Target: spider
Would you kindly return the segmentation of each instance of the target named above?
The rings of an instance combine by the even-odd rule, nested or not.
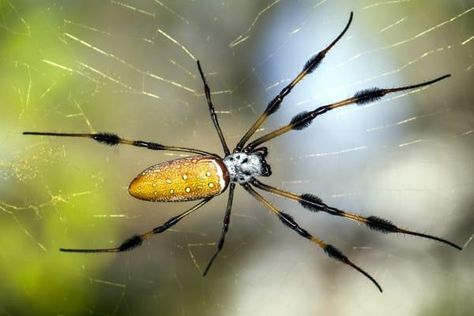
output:
[[[138,199],[156,202],[179,202],[197,200],[202,200],[189,209],[171,218],[161,225],[141,234],[135,235],[113,248],[85,249],[59,248],[63,252],[88,253],[111,253],[129,251],[139,246],[153,235],[162,233],[228,189],[229,193],[221,232],[217,244],[217,248],[203,272],[203,276],[207,275],[213,263],[223,248],[230,221],[234,192],[237,182],[252,196],[261,203],[285,225],[298,234],[322,249],[328,256],[353,268],[368,278],[382,292],[382,288],[373,277],[350,260],[341,250],[311,234],[297,223],[290,215],[282,211],[258,192],[255,188],[297,202],[304,208],[313,212],[323,212],[348,219],[365,225],[370,229],[383,233],[401,233],[434,240],[462,250],[462,247],[442,238],[401,228],[390,221],[376,216],[365,216],[335,208],[326,204],[318,197],[310,193],[297,194],[280,189],[261,182],[257,177],[269,177],[272,173],[266,158],[269,150],[261,145],[270,140],[294,130],[302,130],[309,126],[315,118],[331,110],[351,104],[363,105],[378,100],[387,94],[424,87],[450,77],[449,74],[417,84],[392,88],[372,88],[356,92],[354,96],[337,102],[321,106],[309,112],[304,111],[293,117],[289,123],[246,144],[268,117],[278,111],[284,99],[301,80],[316,69],[327,54],[344,35],[352,22],[353,16],[351,11],[348,22],[343,30],[327,47],[311,57],[305,64],[301,72],[270,101],[263,112],[240,140],[231,154],[221,130],[211,97],[210,89],[199,61],[197,65],[203,84],[209,112],[224,152],[224,157],[202,150],[186,147],[170,146],[148,141],[124,139],[113,133],[104,132],[92,133],[23,132],[24,135],[36,135],[89,138],[103,144],[112,146],[122,144],[154,150],[182,152],[194,154],[194,156],[172,160],[151,166],[138,175],[129,186],[129,194]]]

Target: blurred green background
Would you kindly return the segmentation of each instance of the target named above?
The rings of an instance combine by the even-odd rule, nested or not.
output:
[[[474,229],[474,175],[473,2],[434,0],[404,1],[276,1],[164,1],[153,0],[93,1],[0,1],[0,119],[0,271],[0,315],[466,315],[474,308],[471,297],[474,292],[472,237]],[[361,89],[374,86],[389,87],[427,80],[450,72],[453,77],[428,88],[400,95],[392,95],[375,104],[332,111],[304,131],[287,134],[269,144],[269,161],[275,174],[264,182],[296,192],[313,192],[335,207],[390,219],[402,226],[440,236],[466,246],[463,253],[428,240],[392,235],[382,235],[339,218],[309,213],[289,201],[270,198],[311,232],[337,246],[378,280],[386,292],[382,295],[360,274],[325,257],[323,253],[285,227],[239,188],[236,193],[231,225],[224,249],[207,278],[201,276],[220,232],[226,198],[219,197],[169,231],[129,253],[89,255],[59,253],[58,247],[109,247],[161,223],[194,203],[149,203],[133,199],[126,191],[130,180],[147,166],[182,155],[127,147],[110,148],[87,140],[21,136],[22,131],[86,132],[109,131],[129,138],[197,148],[222,153],[209,117],[194,59],[200,58],[212,90],[221,125],[229,143],[234,146],[268,101],[295,75],[310,56],[327,45],[343,29],[351,10],[355,15],[352,26],[314,74],[305,79],[264,126],[264,131],[281,126],[301,111],[347,97]]]

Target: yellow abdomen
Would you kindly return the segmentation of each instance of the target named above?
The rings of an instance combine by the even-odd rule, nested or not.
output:
[[[188,201],[206,198],[220,194],[225,190],[229,181],[229,176],[226,168],[222,160],[211,156],[195,156],[191,157],[173,160],[158,164],[146,169],[133,180],[129,187],[129,193],[133,196],[141,200],[168,202],[175,201]]]

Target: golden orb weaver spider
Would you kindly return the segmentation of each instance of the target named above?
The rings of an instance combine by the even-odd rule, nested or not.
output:
[[[124,139],[113,133],[64,133],[42,132],[24,132],[23,135],[37,135],[90,138],[100,143],[112,146],[123,144],[154,150],[174,151],[197,154],[191,157],[176,159],[151,166],[136,177],[129,186],[129,193],[136,198],[149,201],[162,202],[201,200],[198,204],[147,232],[133,236],[114,248],[88,249],[76,249],[60,248],[60,251],[82,253],[121,252],[136,248],[153,235],[162,233],[204,205],[216,196],[224,192],[229,186],[229,194],[221,232],[217,245],[217,249],[204,270],[203,276],[207,275],[211,266],[222,249],[229,227],[235,184],[239,183],[246,191],[278,217],[283,224],[318,246],[330,257],[352,267],[370,279],[381,293],[383,289],[374,278],[351,261],[336,247],[321,240],[303,228],[288,214],[281,211],[254,189],[256,188],[299,203],[302,207],[314,212],[323,212],[364,224],[370,229],[383,233],[402,233],[434,240],[441,242],[460,250],[461,247],[445,239],[401,228],[389,221],[376,216],[365,217],[352,212],[344,211],[328,205],[315,195],[307,193],[298,195],[263,183],[256,179],[257,175],[267,177],[271,175],[271,169],[265,159],[268,153],[267,148],[260,145],[293,130],[301,130],[309,126],[315,118],[331,110],[351,104],[361,105],[375,101],[390,93],[418,88],[430,85],[449,77],[449,74],[422,83],[394,88],[372,88],[356,92],[353,97],[319,107],[312,111],[299,113],[289,123],[246,144],[268,117],[278,110],[283,100],[302,79],[316,69],[330,50],[344,35],[352,22],[353,12],[343,30],[327,47],[311,57],[306,63],[300,73],[271,100],[261,115],[244,135],[231,154],[220,127],[211,98],[211,93],[199,61],[197,65],[203,84],[209,112],[225,154],[224,159],[216,154],[192,148],[162,145],[158,143]]]

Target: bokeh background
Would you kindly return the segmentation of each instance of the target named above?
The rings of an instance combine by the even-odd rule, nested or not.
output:
[[[473,1],[416,0],[410,1],[296,1],[280,0],[258,1],[125,0],[117,1],[25,1],[1,0],[0,5],[0,44],[0,315],[414,315],[467,315],[474,309],[472,298],[474,291],[472,238],[474,230],[474,182]],[[194,203],[150,203],[133,199],[127,192],[128,182],[145,167],[182,155],[127,147],[110,148],[88,140],[21,136],[21,131],[115,132],[125,137],[222,152],[210,120],[194,60],[200,58],[212,90],[221,125],[229,143],[234,146],[267,103],[295,75],[310,56],[327,45],[342,30],[352,10],[355,15],[352,26],[314,74],[304,80],[258,133],[285,125],[296,113],[353,95],[355,91],[373,86],[390,87],[419,82],[451,72],[453,77],[425,89],[389,96],[375,104],[329,112],[303,131],[290,133],[268,144],[273,175],[264,182],[299,193],[312,192],[335,207],[390,219],[404,227],[437,235],[466,246],[462,253],[436,242],[398,235],[383,235],[347,221],[322,214],[311,214],[292,202],[269,197],[311,232],[335,245],[378,280],[386,291],[382,294],[359,273],[326,257],[321,251],[286,228],[241,189],[237,189],[230,230],[223,252],[206,279],[201,276],[220,232],[226,198],[219,197],[169,231],[129,253],[89,255],[59,253],[58,247],[107,247],[162,223]]]

